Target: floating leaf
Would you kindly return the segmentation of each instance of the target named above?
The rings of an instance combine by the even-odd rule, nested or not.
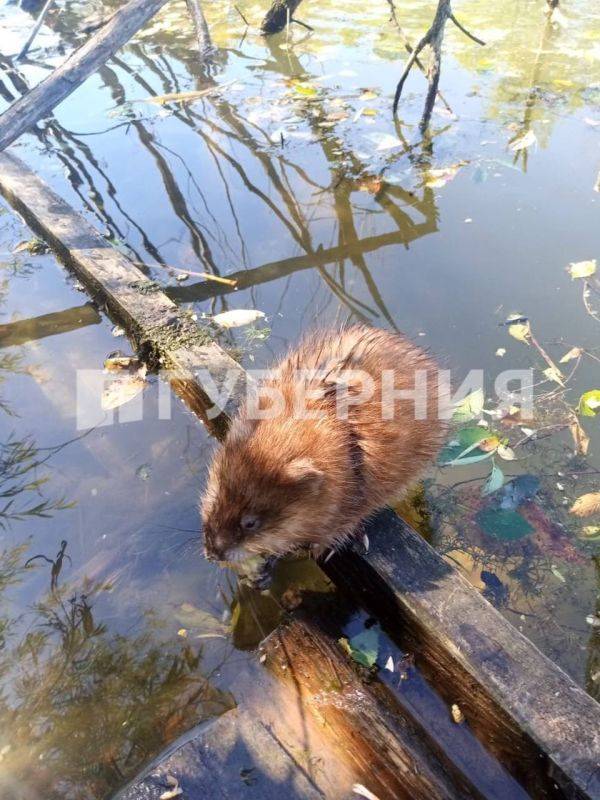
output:
[[[182,790],[179,786],[179,782],[177,778],[169,774],[166,777],[166,781],[168,785],[172,787],[172,788],[166,791],[161,794],[159,800],[170,800],[183,794]]]
[[[493,493],[502,487],[504,480],[504,474],[501,468],[499,468],[494,462],[490,473],[486,482],[482,489],[482,495],[486,496]]]
[[[504,348],[498,348],[495,353],[496,356],[499,357],[503,357],[506,353],[506,349]]]
[[[26,252],[32,255],[42,255],[49,252],[49,247],[43,240],[36,238],[32,238],[32,239],[20,242],[14,247],[12,252],[15,253]]]
[[[587,260],[578,262],[572,262],[568,265],[567,270],[573,279],[590,277],[596,273],[597,267],[597,263],[595,259],[591,260]]]
[[[562,574],[559,570],[555,565],[551,565],[550,569],[553,575],[562,582],[566,584],[566,580]]]
[[[497,449],[497,454],[504,460],[513,461],[516,457],[514,451],[509,447],[505,445],[499,445]]]
[[[570,513],[580,517],[586,517],[600,512],[600,492],[595,492],[582,495],[578,498],[576,500],[570,509]]]
[[[579,538],[583,539],[587,541],[600,541],[600,525],[590,525],[582,528],[579,534]]]
[[[569,427],[575,446],[577,454],[586,455],[589,448],[590,440],[575,415],[572,415]]]
[[[578,413],[583,416],[592,417],[596,416],[600,410],[600,389],[595,389],[585,392],[580,398],[578,408]]]
[[[475,518],[477,523],[485,533],[503,540],[519,540],[532,532],[533,528],[529,522],[516,511],[494,508],[489,508],[478,512]]]
[[[313,86],[309,84],[305,83],[294,83],[294,90],[299,94],[310,97],[316,96],[318,94],[318,90]]]
[[[183,603],[179,608],[176,615],[179,621],[183,622],[186,629],[191,629],[195,634],[199,629],[201,638],[219,638],[224,637],[230,633],[230,626],[222,622],[219,618],[212,614],[196,607],[189,603]]]
[[[583,353],[582,349],[578,347],[574,347],[567,352],[560,360],[559,363],[567,363],[570,361],[580,357]]]
[[[451,707],[451,715],[452,719],[455,724],[462,724],[466,721],[463,713],[458,704],[453,704]]]
[[[500,441],[499,437],[495,435],[491,435],[481,440],[478,445],[479,449],[485,452],[495,452],[500,445]]]
[[[531,333],[529,321],[524,322],[517,322],[509,324],[508,329],[509,334],[514,338],[527,344],[529,344]]]
[[[366,89],[361,92],[359,99],[364,102],[371,100],[378,99],[378,93],[370,89]]]
[[[338,641],[354,661],[369,668],[375,665],[377,659],[379,644],[379,631],[377,625],[370,628],[366,629],[349,640],[344,637]]]
[[[431,169],[427,171],[427,177],[424,185],[430,188],[438,188],[443,186],[454,178],[464,162],[460,162],[445,168],[435,169]]]
[[[146,369],[140,369],[136,373],[120,375],[112,380],[109,385],[105,387],[101,399],[101,408],[105,411],[117,408],[132,400],[144,390],[146,383],[144,375]]]
[[[235,309],[218,314],[212,317],[212,321],[224,328],[229,328],[240,327],[254,322],[265,317],[265,313],[261,311],[252,309]]]
[[[551,380],[555,382],[564,387],[564,379],[562,374],[556,366],[552,366],[545,369],[543,372],[547,379]]]
[[[484,401],[484,390],[480,388],[470,393],[461,401],[456,405],[452,416],[452,421],[457,423],[466,422],[480,417],[483,411]]]
[[[519,151],[527,148],[537,142],[537,138],[533,130],[529,130],[512,140],[510,144],[510,149],[513,151]]]

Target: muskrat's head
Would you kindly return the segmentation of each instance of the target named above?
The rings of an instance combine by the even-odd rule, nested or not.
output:
[[[325,490],[324,474],[309,457],[291,456],[276,442],[270,442],[257,431],[246,437],[234,428],[213,459],[201,507],[206,556],[210,559],[229,562],[239,562],[254,554],[283,554],[312,541],[316,520],[315,506]]]

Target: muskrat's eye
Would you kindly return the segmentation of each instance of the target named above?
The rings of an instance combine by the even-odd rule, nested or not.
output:
[[[260,518],[256,515],[252,514],[246,514],[241,517],[240,523],[240,527],[245,531],[256,531],[260,528],[261,522]]]

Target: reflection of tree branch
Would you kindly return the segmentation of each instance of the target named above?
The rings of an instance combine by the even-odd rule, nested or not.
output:
[[[0,325],[0,348],[16,346],[31,341],[79,329],[86,326],[101,323],[101,318],[96,308],[90,302],[81,306],[32,318],[20,320]]]

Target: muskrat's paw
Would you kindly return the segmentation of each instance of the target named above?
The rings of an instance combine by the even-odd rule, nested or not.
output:
[[[239,579],[245,581],[253,587],[262,590],[268,588],[271,582],[273,566],[277,560],[277,556],[268,556],[254,555],[242,561],[233,563],[228,565],[237,575]]]

